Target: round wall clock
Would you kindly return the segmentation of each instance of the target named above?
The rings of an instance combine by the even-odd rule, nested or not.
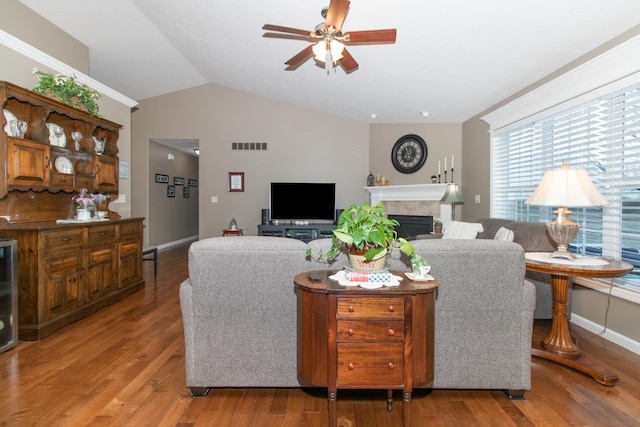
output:
[[[394,145],[391,155],[391,160],[393,165],[399,172],[408,174],[418,171],[424,164],[428,155],[428,151],[426,143],[419,135],[409,134],[401,137]]]

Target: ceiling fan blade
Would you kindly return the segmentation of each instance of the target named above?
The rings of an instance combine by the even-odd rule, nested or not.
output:
[[[356,31],[350,32],[348,33],[349,39],[348,44],[355,44],[378,43],[395,43],[396,39],[396,29],[387,29],[383,30],[378,30]]]
[[[337,30],[340,30],[348,12],[350,5],[350,0],[331,0],[327,13],[325,21],[325,27],[332,26]]]
[[[310,36],[310,32],[309,31],[293,28],[275,25],[267,24],[265,24],[262,28],[263,30],[270,31],[274,31],[287,33],[301,35],[306,36]]]
[[[300,65],[313,56],[313,52],[312,49],[313,45],[309,45],[304,49],[284,63],[289,66],[285,70],[293,70],[297,69]]]
[[[344,49],[342,53],[343,57],[339,62],[340,66],[344,69],[344,71],[348,74],[357,69],[359,65],[347,50],[348,49]]]
[[[309,37],[309,35],[305,36],[294,34],[281,33],[269,32],[265,32],[263,35],[264,38],[271,38],[283,40],[297,40],[301,41],[314,42],[316,39]]]

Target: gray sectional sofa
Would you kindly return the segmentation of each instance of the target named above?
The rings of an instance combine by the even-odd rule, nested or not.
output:
[[[476,239],[493,239],[500,228],[504,227],[514,232],[514,237],[513,242],[519,244],[525,252],[552,252],[556,250],[557,246],[548,233],[546,224],[539,223],[492,218],[483,218],[475,221],[483,225],[483,231],[477,235]],[[552,290],[550,280],[550,276],[547,274],[532,272],[527,272],[526,277],[536,288],[536,304],[534,314],[534,319],[552,319],[553,313]],[[437,239],[443,237],[440,235],[421,235],[415,237],[418,239]],[[571,298],[571,287],[568,294],[568,303],[570,308]]]
[[[308,259],[304,254],[307,247],[326,250],[330,244],[330,239],[315,240],[307,244],[293,239],[259,236],[209,238],[193,243],[189,251],[189,278],[180,285],[180,301],[184,326],[186,371],[186,382],[194,395],[204,394],[209,387],[300,387],[296,364],[296,299],[292,277],[299,273],[316,269],[341,269],[348,261],[342,256],[332,265]],[[530,387],[531,361],[530,353],[536,288],[525,279],[524,253],[521,245],[509,242],[480,239],[475,240],[417,240],[413,242],[417,252],[430,261],[433,275],[440,280],[435,309],[435,378],[430,387],[448,389],[499,389],[521,398]],[[409,260],[394,251],[387,264],[391,269],[409,271]]]

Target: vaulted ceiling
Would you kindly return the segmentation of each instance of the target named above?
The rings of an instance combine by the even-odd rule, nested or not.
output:
[[[323,21],[320,13],[330,0],[223,1],[219,0],[66,0],[62,2],[47,0],[19,0],[89,47],[91,76],[129,97],[140,100],[204,84],[211,83],[260,95],[362,121],[371,122],[370,114],[375,113],[379,123],[461,122],[484,110],[640,23],[640,2],[636,0],[618,0],[611,2],[596,0],[547,0],[527,1],[499,0],[352,0],[343,31],[397,28],[396,44],[352,46],[349,50],[359,64],[359,69],[348,75],[339,67],[328,75],[314,60],[307,61],[295,71],[285,71],[284,62],[309,44],[305,41],[266,37],[262,27],[266,23],[310,30]],[[420,114],[423,110],[432,113],[426,120]]]

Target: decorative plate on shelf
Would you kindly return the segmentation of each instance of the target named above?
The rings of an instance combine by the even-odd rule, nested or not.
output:
[[[81,175],[90,175],[92,171],[92,166],[91,162],[90,162],[85,159],[80,159],[75,162],[74,169],[75,173]]]
[[[64,156],[61,156],[57,157],[54,163],[55,168],[57,172],[65,174],[73,174],[73,165],[70,159]]]

